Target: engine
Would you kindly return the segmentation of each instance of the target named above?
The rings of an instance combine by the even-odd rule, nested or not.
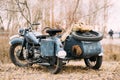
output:
[[[36,60],[36,59],[40,58],[40,51],[39,47],[31,47],[30,49],[26,49],[24,52],[24,55],[23,55],[25,59],[32,59]]]
[[[34,54],[33,58],[36,59],[40,58],[40,50],[38,49],[34,49]]]

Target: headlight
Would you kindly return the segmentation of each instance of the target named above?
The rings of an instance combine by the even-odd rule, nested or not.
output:
[[[57,57],[61,58],[65,58],[66,54],[67,53],[63,50],[61,51],[59,51],[57,55]]]
[[[20,28],[18,31],[18,32],[22,37],[24,34],[24,29]]]

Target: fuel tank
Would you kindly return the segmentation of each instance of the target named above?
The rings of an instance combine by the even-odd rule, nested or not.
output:
[[[39,39],[37,39],[33,32],[28,32],[25,36],[26,40],[30,43],[39,44]]]

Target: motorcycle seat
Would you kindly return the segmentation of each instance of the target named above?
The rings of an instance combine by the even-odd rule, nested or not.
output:
[[[51,36],[56,35],[56,33],[59,33],[63,31],[60,29],[50,29],[45,32],[47,33]]]

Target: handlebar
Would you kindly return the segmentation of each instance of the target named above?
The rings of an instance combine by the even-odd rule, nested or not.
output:
[[[31,25],[40,25],[40,23],[34,23]]]
[[[32,23],[30,27],[28,27],[28,30],[32,30],[33,26],[36,25],[40,25],[40,23],[33,23],[33,25]]]

